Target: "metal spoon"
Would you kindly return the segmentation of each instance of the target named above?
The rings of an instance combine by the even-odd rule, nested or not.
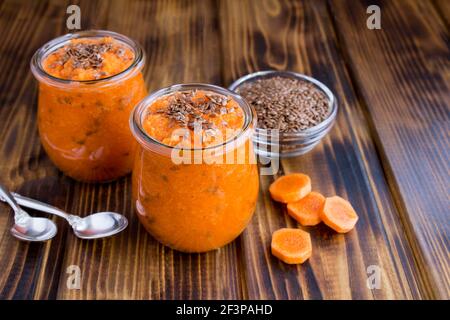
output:
[[[15,220],[15,224],[10,230],[13,236],[21,240],[28,241],[45,241],[54,237],[57,232],[57,228],[54,222],[48,218],[36,217],[31,217],[22,209],[19,206],[12,195],[4,186],[0,184],[0,198],[11,206],[15,214],[14,218]]]
[[[111,236],[122,231],[127,227],[128,223],[127,219],[123,215],[113,212],[101,212],[89,215],[83,218],[78,216],[66,213],[62,210],[45,203],[29,198],[20,195],[16,193],[11,193],[17,202],[22,206],[62,217],[67,220],[70,225],[71,225],[76,236],[83,239],[96,239]]]

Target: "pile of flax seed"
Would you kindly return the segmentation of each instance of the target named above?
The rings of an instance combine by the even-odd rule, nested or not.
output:
[[[315,126],[327,118],[329,114],[329,100],[327,96],[312,83],[302,80],[286,77],[274,76],[276,77],[263,78],[253,81],[245,83],[236,90],[246,101],[254,107],[257,113],[258,121],[258,128],[265,129],[277,129],[281,132],[291,133],[302,131]]]

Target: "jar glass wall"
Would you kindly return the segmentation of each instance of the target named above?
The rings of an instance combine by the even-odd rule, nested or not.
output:
[[[116,33],[107,31],[94,30],[70,34],[54,39],[46,44],[36,52],[31,61],[31,69],[39,84],[38,113],[38,126],[40,138],[43,146],[53,163],[68,176],[78,180],[92,182],[109,181],[127,174],[131,171],[136,144],[129,129],[128,120],[133,107],[147,94],[142,71],[145,61],[144,52],[138,44],[129,38]],[[74,80],[58,78],[49,74],[43,67],[43,61],[52,53],[68,44],[75,39],[98,39],[107,37],[133,50],[134,60],[128,68],[112,76],[91,80]]]
[[[190,84],[188,85],[176,85],[157,91],[142,101],[134,110],[130,123],[134,135],[139,144],[133,170],[133,199],[139,219],[148,232],[163,244],[178,250],[188,252],[201,252],[219,248],[235,239],[245,228],[253,215],[258,195],[259,176],[251,139],[256,121],[256,115],[253,109],[239,96],[230,91],[213,85]],[[148,106],[162,96],[185,90],[203,90],[227,96],[237,102],[244,112],[245,118],[244,126],[238,135],[220,145],[196,149],[184,150],[183,159],[191,159],[182,163],[174,161],[174,155],[181,151],[176,148],[165,145],[149,136],[142,127]]]

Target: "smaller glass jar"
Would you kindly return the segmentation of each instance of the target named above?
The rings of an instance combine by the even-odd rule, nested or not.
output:
[[[314,78],[301,74],[289,71],[282,71],[268,70],[253,73],[243,76],[234,82],[229,86],[229,90],[239,93],[239,88],[243,85],[261,79],[275,77],[279,77],[290,78],[311,83],[327,97],[329,109],[327,118],[315,126],[299,132],[279,132],[275,130],[256,128],[253,140],[255,144],[255,149],[257,154],[263,157],[274,158],[285,158],[298,156],[306,153],[313,149],[332,128],[337,114],[338,108],[337,99],[331,91],[326,85]]]
[[[41,142],[49,157],[55,165],[67,175],[77,180],[89,182],[98,182],[109,181],[125,175],[131,171],[136,144],[129,129],[128,120],[133,108],[147,93],[142,71],[145,61],[145,56],[141,47],[134,41],[127,37],[114,32],[98,30],[93,30],[69,34],[59,37],[49,42],[39,49],[34,55],[31,62],[31,69],[39,84],[38,113],[38,126]],[[91,80],[74,80],[58,78],[49,74],[43,67],[43,63],[48,56],[68,44],[73,40],[96,39],[111,38],[122,46],[132,50],[134,59],[129,67],[116,74],[107,77]]]
[[[150,234],[162,243],[174,249],[186,252],[203,252],[219,248],[232,241],[245,229],[253,214],[258,196],[259,176],[251,139],[256,121],[256,115],[253,109],[239,96],[226,89],[206,84],[182,84],[162,89],[150,95],[137,105],[130,120],[131,129],[139,145],[134,164],[132,178],[133,200],[139,220]],[[220,145],[200,148],[179,149],[164,144],[151,137],[145,130],[143,125],[149,106],[160,98],[181,91],[196,91],[194,90],[206,91],[232,98],[242,109],[244,116],[244,124],[237,135]],[[172,156],[179,152],[193,161],[189,163],[180,163]]]

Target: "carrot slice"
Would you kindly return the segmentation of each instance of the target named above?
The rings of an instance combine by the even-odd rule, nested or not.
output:
[[[298,201],[294,202],[288,203],[287,208],[288,214],[302,225],[305,226],[315,226],[321,222],[320,214],[323,209],[325,202],[325,198],[322,194],[313,191]]]
[[[272,234],[271,251],[273,255],[288,264],[297,264],[302,263],[308,259],[311,256],[312,252],[311,238],[309,233],[299,229],[283,228],[276,231]]]
[[[294,202],[299,200],[304,197],[311,192],[311,182],[310,177],[304,174],[300,173],[295,173],[280,177],[271,184],[269,188],[269,191],[273,199],[276,201],[284,203]]]
[[[324,207],[320,215],[323,222],[331,228],[340,233],[346,233],[353,229],[358,219],[358,215],[348,201],[338,196],[335,196],[326,198]]]

